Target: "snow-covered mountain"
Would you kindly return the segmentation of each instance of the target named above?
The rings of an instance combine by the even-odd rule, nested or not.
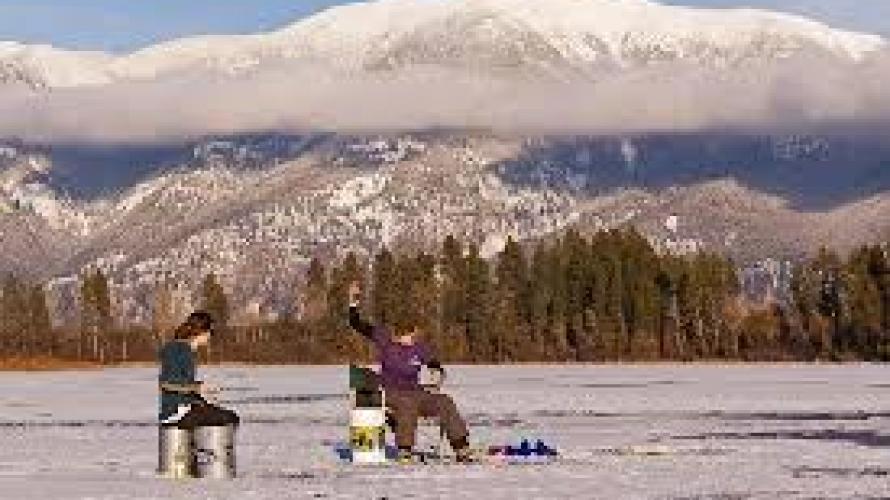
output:
[[[213,132],[151,144],[60,143],[29,147],[25,140],[0,142],[0,271],[22,272],[76,291],[77,275],[89,265],[107,269],[127,317],[145,321],[151,289],[168,280],[194,287],[207,272],[217,272],[237,303],[286,301],[310,256],[331,258],[350,250],[368,254],[385,244],[429,247],[450,233],[478,243],[486,257],[498,252],[508,235],[524,241],[550,237],[570,225],[594,230],[634,224],[662,251],[683,252],[702,248],[724,252],[742,261],[799,256],[825,244],[840,250],[890,237],[890,146],[878,130],[870,134],[770,130],[733,133],[719,131],[614,133],[604,136],[559,137],[471,131],[381,132],[266,132],[266,127],[246,128],[264,132]],[[279,63],[324,65],[344,76],[391,75],[434,66],[469,75],[507,75],[507,83],[527,77],[596,78],[598,74],[676,62],[715,69],[765,63],[800,54],[818,54],[855,64],[888,45],[881,37],[840,31],[803,18],[755,10],[712,10],[665,6],[645,0],[380,0],[334,8],[275,32],[246,36],[208,36],[172,41],[124,55],[72,51],[0,41],[0,94],[16,87],[104,99],[113,84],[195,74],[220,79],[274,67]],[[129,85],[123,103],[141,95],[143,85]],[[79,129],[90,124],[83,114],[71,119]],[[65,92],[65,88],[92,87],[97,91]],[[200,113],[197,121],[213,121]]]
[[[159,44],[125,55],[60,50],[52,47],[0,42],[0,82],[20,82],[32,88],[71,87],[150,79],[185,72],[206,72],[230,76],[284,60],[308,61],[348,72],[381,72],[429,65],[475,71],[517,71],[538,75],[594,74],[598,69],[635,67],[665,61],[685,61],[716,67],[786,57],[809,49],[856,61],[887,45],[880,36],[841,31],[805,18],[759,10],[713,10],[661,5],[648,0],[381,0],[335,7],[274,32],[254,35],[193,37]]]
[[[826,208],[803,207],[775,192],[828,173],[822,167],[866,147],[847,148],[841,140],[779,136],[765,142],[749,138],[701,138],[694,144],[688,138],[666,142],[664,138],[523,138],[429,133],[386,137],[325,136],[303,150],[306,138],[294,137],[259,142],[256,138],[219,138],[188,148],[195,156],[180,168],[165,169],[112,195],[87,200],[69,198],[38,181],[18,182],[11,190],[19,201],[17,209],[0,214],[0,272],[13,271],[47,279],[71,293],[83,268],[98,266],[107,271],[126,317],[138,322],[149,320],[151,291],[161,283],[171,282],[195,289],[207,272],[217,273],[237,305],[259,302],[277,311],[285,307],[311,256],[333,259],[351,250],[367,256],[382,246],[433,248],[449,233],[477,243],[485,257],[499,252],[508,236],[523,241],[548,240],[569,226],[595,231],[634,224],[660,251],[682,253],[702,249],[724,253],[742,263],[767,258],[790,259],[816,251],[821,244],[843,252],[858,244],[886,241],[890,234],[890,179],[883,173],[888,150],[869,151],[869,161],[826,180],[834,184],[847,182],[850,193]],[[658,165],[695,162],[689,152],[711,148],[714,158],[727,156],[727,163],[714,171],[711,156],[701,156],[702,171],[685,170],[669,183],[661,183]],[[800,175],[788,178],[749,174],[744,159],[758,157]],[[242,161],[272,151],[293,151],[289,144],[301,152],[295,156],[267,158],[261,166]]]

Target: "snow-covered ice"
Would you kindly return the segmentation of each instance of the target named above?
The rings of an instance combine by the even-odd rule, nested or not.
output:
[[[522,437],[540,437],[562,450],[564,462],[557,465],[496,467],[491,465],[394,467],[379,469],[338,464],[329,443],[344,440],[347,422],[346,367],[215,367],[204,370],[203,377],[224,389],[220,397],[243,416],[237,451],[239,477],[232,481],[172,481],[156,478],[156,369],[147,368],[55,373],[0,373],[0,497],[28,499],[82,498],[101,499],[202,498],[274,499],[293,498],[473,498],[497,499],[590,498],[837,498],[890,497],[890,370],[880,365],[813,365],[689,366],[653,365],[643,366],[451,367],[447,388],[469,420],[476,443],[516,442]],[[420,440],[427,443],[434,433],[422,430]]]

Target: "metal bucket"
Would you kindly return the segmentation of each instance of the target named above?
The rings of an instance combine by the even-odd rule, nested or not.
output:
[[[196,477],[202,478],[223,479],[235,478],[236,473],[235,450],[235,425],[226,426],[204,426],[194,429]]]
[[[186,429],[180,429],[174,426],[159,426],[159,458],[158,473],[163,476],[177,479],[193,477],[194,473],[194,466],[192,448],[192,433]]]
[[[386,462],[385,437],[385,412],[383,408],[362,408],[351,410],[350,421],[350,444],[352,452],[352,461],[356,463],[377,464]]]

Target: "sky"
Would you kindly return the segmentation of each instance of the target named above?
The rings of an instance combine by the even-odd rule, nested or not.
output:
[[[0,39],[31,43],[46,43],[65,48],[127,52],[162,41],[198,34],[237,34],[272,30],[334,5],[348,3],[353,0],[0,0]],[[878,33],[890,37],[890,0],[661,0],[666,3],[714,7],[752,7],[786,11],[810,16],[842,28]]]

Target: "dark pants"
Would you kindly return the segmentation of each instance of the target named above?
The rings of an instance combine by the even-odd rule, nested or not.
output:
[[[169,425],[182,429],[188,429],[192,430],[198,427],[237,425],[240,423],[240,419],[234,412],[209,403],[205,401],[201,401],[192,404],[188,413],[181,419],[177,422]]]
[[[419,416],[430,417],[438,417],[442,430],[448,439],[453,449],[460,449],[467,446],[468,431],[466,423],[459,414],[455,404],[450,396],[444,394],[432,393],[422,390],[404,390],[386,389],[386,401],[394,420],[396,439],[396,443],[399,448],[413,448],[418,420]]]

